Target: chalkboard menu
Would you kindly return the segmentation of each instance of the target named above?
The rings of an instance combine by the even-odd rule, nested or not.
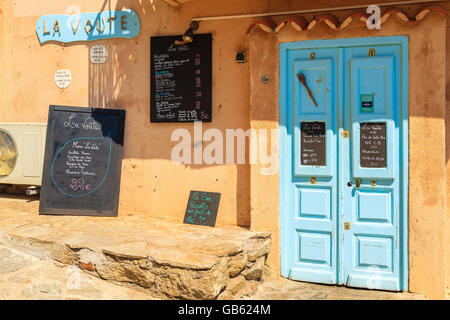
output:
[[[125,110],[83,108],[77,107],[50,106],[49,112],[41,193],[39,214],[72,215],[117,216],[118,206],[124,131]]]
[[[151,99],[150,122],[186,122],[201,121],[208,122],[212,121],[212,34],[199,34],[194,36],[193,42],[185,44],[175,44],[175,40],[180,42],[181,36],[160,36],[151,38]]]
[[[367,123],[360,123],[360,166],[368,168],[382,168],[386,167],[386,123],[376,123],[371,122]]]
[[[301,165],[318,166],[325,166],[326,142],[326,138],[325,134],[326,130],[326,122],[301,122]]]
[[[191,224],[202,225],[214,227],[216,222],[217,213],[220,200],[220,193],[207,192],[197,191],[191,191],[190,194],[185,214],[184,223]]]

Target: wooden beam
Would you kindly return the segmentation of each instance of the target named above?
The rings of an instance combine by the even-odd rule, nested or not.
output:
[[[170,5],[175,7],[179,6],[179,3],[175,0],[161,0],[163,1]]]

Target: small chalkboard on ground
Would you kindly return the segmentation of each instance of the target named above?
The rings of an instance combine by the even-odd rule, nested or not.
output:
[[[220,199],[221,194],[219,193],[196,191],[191,191],[190,194],[185,214],[184,223],[191,224],[201,225],[214,227],[215,226]]]

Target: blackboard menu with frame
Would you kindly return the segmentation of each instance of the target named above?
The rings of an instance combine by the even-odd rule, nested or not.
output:
[[[212,34],[198,34],[193,37],[193,42],[185,44],[175,44],[175,40],[180,42],[181,36],[163,36],[151,37],[151,93],[150,122],[192,122],[196,121],[211,122],[212,118]]]
[[[386,123],[380,122],[367,122],[365,123],[360,123],[360,166],[367,168],[386,168]]]
[[[326,166],[326,134],[326,122],[301,122],[301,164],[311,166]]]
[[[185,214],[184,223],[191,224],[201,225],[214,227],[216,222],[217,215],[220,199],[221,194],[219,193],[198,191],[191,191],[190,194]]]
[[[44,165],[39,210],[39,214],[66,215],[117,216],[122,161],[125,115],[125,110],[54,106],[50,106],[49,110]]]

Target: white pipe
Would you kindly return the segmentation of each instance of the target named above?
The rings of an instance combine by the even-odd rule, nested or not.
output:
[[[294,11],[278,12],[255,14],[250,14],[236,15],[226,16],[204,17],[197,17],[192,19],[192,21],[208,21],[215,20],[236,19],[251,18],[271,16],[290,15],[294,14],[307,13],[311,13],[329,11],[337,11],[346,10],[368,8],[369,4],[365,5],[351,6],[338,7],[334,7],[317,9],[313,9]],[[390,6],[407,5],[425,3],[443,2],[447,2],[449,0],[433,0],[429,1],[419,0],[410,0],[411,1],[388,2],[390,3],[375,4],[381,7],[384,6]]]

